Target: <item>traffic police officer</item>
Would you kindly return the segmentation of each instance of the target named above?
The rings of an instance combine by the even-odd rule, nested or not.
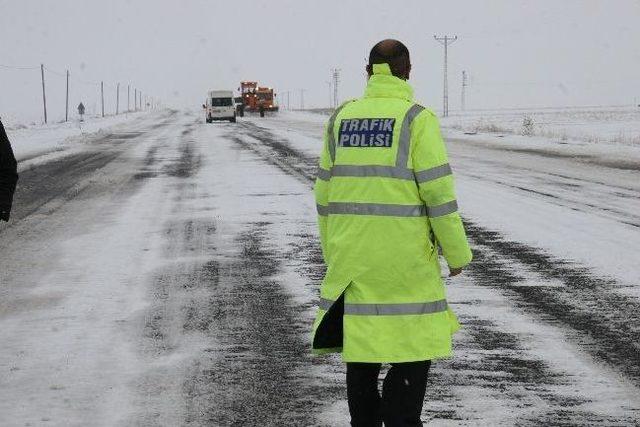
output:
[[[1,121],[0,122],[0,221],[9,221],[12,206],[13,196],[18,178],[17,169],[17,163],[15,158],[7,135]]]
[[[436,115],[413,101],[413,90],[407,82],[411,68],[408,49],[398,40],[384,40],[375,45],[371,51],[367,68],[369,79],[363,98],[345,103],[334,112],[327,125],[315,188],[322,252],[328,269],[321,288],[320,305],[314,326],[313,351],[317,354],[340,352],[347,365],[347,393],[352,426],[407,426],[421,425],[420,417],[431,360],[452,356],[451,336],[459,327],[457,320],[447,303],[438,257],[440,248],[452,276],[458,274],[471,260],[472,256],[457,207],[452,174]],[[380,395],[377,386],[382,363],[391,364]]]

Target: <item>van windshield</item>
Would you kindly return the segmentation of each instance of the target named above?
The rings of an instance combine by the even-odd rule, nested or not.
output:
[[[224,106],[232,106],[233,102],[232,98],[211,98],[211,106],[215,107]]]

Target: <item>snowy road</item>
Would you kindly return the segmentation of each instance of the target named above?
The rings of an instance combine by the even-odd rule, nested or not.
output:
[[[337,358],[310,358],[308,334],[323,268],[315,231],[315,206],[311,192],[322,127],[319,120],[287,114],[265,119],[249,118],[236,124],[203,125],[196,115],[174,111],[138,117],[116,131],[95,137],[81,149],[23,162],[14,220],[0,229],[0,425],[274,425],[278,426],[347,425],[343,367]],[[566,156],[553,151],[516,149],[466,140],[450,140],[451,161],[458,176],[459,198],[477,259],[465,275],[450,281],[449,298],[465,327],[456,339],[456,359],[435,363],[423,418],[436,425],[638,425],[640,418],[640,285],[636,254],[640,253],[639,181],[633,165]]]

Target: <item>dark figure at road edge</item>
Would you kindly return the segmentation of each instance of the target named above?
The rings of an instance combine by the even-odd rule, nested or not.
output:
[[[77,108],[78,109],[78,113],[80,117],[80,121],[83,121],[83,117],[85,113],[85,107],[82,102],[80,102]]]
[[[449,267],[451,277],[458,274],[473,259],[458,211],[452,174],[436,115],[413,101],[413,90],[407,82],[411,68],[409,52],[405,45],[395,40],[383,40],[372,48],[366,69],[369,77],[364,97],[342,104],[329,119],[315,189],[322,250],[327,269],[321,288],[319,309],[314,326],[313,351],[317,354],[340,352],[347,365],[347,394],[352,426],[421,426],[421,415],[431,361],[452,356],[452,336],[459,328],[459,323],[447,303],[438,257],[440,249]],[[377,382],[382,363],[391,365],[379,393]]]
[[[10,214],[12,207],[12,203],[18,177],[17,170],[17,163],[8,138],[3,125],[0,120],[0,221],[8,222],[10,218]]]

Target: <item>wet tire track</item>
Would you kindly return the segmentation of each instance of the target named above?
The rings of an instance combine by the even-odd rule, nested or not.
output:
[[[584,191],[584,183],[576,184],[537,178],[540,183],[540,187],[545,188],[549,185],[562,188],[564,190],[554,194],[548,191],[543,191],[514,183],[514,180],[505,180],[491,177],[485,174],[481,174],[465,171],[462,175],[469,178],[480,181],[489,182],[504,187],[540,197],[545,198],[547,203],[571,209],[575,211],[594,214],[607,219],[613,219],[620,223],[632,226],[636,228],[640,228],[640,216],[633,214],[626,210],[615,207],[608,206],[608,201],[588,202],[581,200],[578,203],[571,198],[572,193]],[[638,193],[630,189],[624,189],[625,193],[619,192],[616,193],[616,197],[626,199],[630,201],[637,199]],[[599,186],[603,184],[586,181],[587,184]],[[535,172],[529,169],[529,179]],[[592,200],[598,200],[595,194]],[[604,191],[611,191],[612,186]]]
[[[165,168],[165,172],[170,176],[180,178],[189,178],[195,175],[202,166],[202,155],[196,152],[194,145],[194,141],[191,135],[195,127],[196,123],[192,123],[184,127],[181,133],[179,149],[180,155],[178,159],[177,159]]]
[[[134,175],[134,179],[141,180],[163,176],[168,176],[178,178],[190,178],[196,175],[203,165],[203,156],[196,151],[194,139],[190,136],[196,126],[193,122],[184,126],[184,128],[180,133],[176,157],[166,138],[162,138],[154,145],[148,149],[144,159],[143,164],[139,171]]]
[[[152,282],[151,293],[152,306],[145,311],[139,352],[149,360],[149,369],[138,382],[138,401],[136,406],[142,409],[132,424],[143,426],[152,425],[205,425],[197,415],[203,411],[201,404],[204,408],[217,404],[208,400],[203,402],[192,392],[197,385],[194,376],[201,364],[202,355],[212,351],[216,343],[209,338],[215,321],[213,314],[218,301],[214,294],[220,281],[218,262],[214,259],[201,263],[189,260],[189,255],[216,252],[215,241],[217,226],[215,221],[189,219],[182,221],[177,220],[167,224],[165,234],[168,243],[163,255],[169,260],[186,257],[184,261],[171,263],[156,274]],[[158,363],[163,360],[179,360],[179,363]]]
[[[616,282],[610,279],[596,277],[588,269],[576,267],[565,261],[554,258],[523,244],[505,239],[498,233],[482,228],[465,218],[468,234],[480,250],[475,250],[475,261],[469,268],[480,284],[507,289],[519,298],[523,307],[554,318],[558,322],[579,332],[580,345],[595,357],[608,363],[623,373],[638,386],[640,386],[640,301],[615,292]],[[514,267],[506,265],[512,260],[521,263],[551,281],[559,281],[564,286],[521,286],[521,280],[509,272]],[[491,255],[481,248],[490,249],[495,255]]]
[[[306,371],[311,362],[307,342],[302,338],[308,333],[302,312],[305,308],[297,306],[274,277],[278,272],[280,262],[276,248],[267,246],[264,235],[268,222],[254,223],[251,229],[237,236],[237,243],[243,248],[239,259],[221,263],[218,269],[220,276],[215,293],[215,305],[210,307],[213,320],[211,334],[221,347],[211,351],[209,360],[201,363],[192,379],[186,382],[189,386],[189,394],[200,411],[189,411],[192,415],[190,422],[200,425],[295,426],[315,426],[315,411],[334,391],[329,387],[320,387]]]
[[[187,123],[172,141],[163,140],[148,149],[140,169],[134,178],[139,181],[162,179],[166,181],[167,196],[171,198],[171,211],[176,213],[175,219],[166,224],[163,239],[167,243],[162,253],[168,264],[157,272],[151,283],[150,299],[153,303],[144,315],[139,352],[150,361],[150,369],[139,382],[137,407],[142,408],[133,423],[137,425],[211,425],[200,416],[218,403],[196,392],[202,378],[198,376],[203,363],[216,345],[212,335],[217,320],[215,316],[218,299],[216,294],[220,280],[219,261],[210,254],[217,252],[216,239],[218,225],[215,218],[185,218],[184,211],[189,204],[203,196],[194,180],[205,163],[191,135],[196,123]],[[179,363],[158,363],[163,360],[179,360]]]
[[[41,165],[35,166],[20,172],[20,178],[15,197],[12,215],[13,221],[18,221],[34,213],[49,202],[57,198],[72,199],[86,186],[80,186],[84,181],[98,170],[109,164],[121,154],[121,150],[106,149],[100,152],[75,154]]]
[[[315,180],[317,168],[316,161],[308,157],[303,153],[290,147],[290,145],[275,136],[266,129],[249,122],[240,122],[240,128],[245,137],[253,138],[260,142],[260,145],[252,143],[247,141],[237,134],[231,134],[227,136],[241,147],[247,150],[252,151],[286,173],[293,176],[301,182],[306,185]]]

